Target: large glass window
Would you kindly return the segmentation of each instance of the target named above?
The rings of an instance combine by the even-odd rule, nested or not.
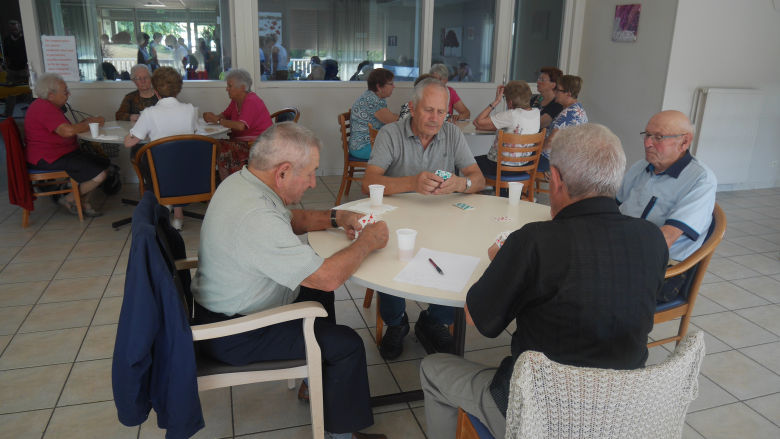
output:
[[[224,70],[230,67],[230,38],[228,0],[203,0],[182,2],[158,1],[141,2],[132,0],[36,0],[37,12],[41,34],[49,36],[75,36],[78,76],[82,81],[131,79],[129,73],[132,66],[140,61],[150,65],[153,69],[159,66],[171,66],[179,70],[186,79],[218,79]],[[51,56],[51,52],[44,50],[44,57]],[[144,34],[149,36],[148,43],[144,41]]]
[[[450,81],[475,82],[488,82],[492,81],[493,57],[493,44],[495,24],[495,0],[434,0],[434,11],[432,57],[431,64],[444,64],[450,71]]]
[[[258,33],[262,76],[264,80],[339,80],[364,79],[365,73],[373,67],[383,67],[394,71],[397,80],[412,80],[419,75],[419,36],[421,27],[422,0],[258,0]],[[367,69],[361,76],[358,66]]]
[[[561,36],[564,13],[564,0],[516,0],[513,28],[513,43],[511,69],[511,79],[536,82],[538,69],[545,66],[558,66]]]

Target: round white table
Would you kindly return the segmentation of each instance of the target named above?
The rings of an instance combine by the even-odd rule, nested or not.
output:
[[[365,259],[350,280],[358,284],[384,293],[418,301],[455,307],[455,317],[453,335],[456,355],[463,356],[465,344],[465,316],[464,308],[467,291],[481,276],[489,264],[487,250],[500,232],[518,229],[528,222],[550,220],[549,206],[522,201],[516,206],[509,205],[508,199],[493,196],[456,194],[438,196],[407,193],[384,197],[383,203],[397,208],[379,215],[381,220],[386,220],[390,233],[386,248],[374,252]],[[418,231],[415,244],[415,253],[421,248],[476,257],[480,260],[462,289],[456,292],[395,281],[394,277],[408,264],[399,260],[395,230],[401,228],[411,228]],[[308,242],[321,257],[328,257],[352,243],[342,230],[329,229],[308,233]],[[424,397],[421,390],[403,392],[372,397],[372,407],[420,400]],[[357,200],[338,207],[349,211],[351,207],[368,205],[367,200]],[[460,202],[473,206],[471,210],[463,210],[453,205]],[[503,216],[511,219],[505,222],[497,222],[494,218]]]
[[[500,232],[518,229],[528,222],[550,220],[549,206],[522,201],[516,206],[509,205],[508,199],[487,195],[454,194],[441,196],[427,196],[415,193],[384,196],[384,203],[398,208],[378,216],[386,222],[391,234],[386,248],[370,253],[351,278],[354,283],[386,293],[418,301],[463,308],[468,289],[478,280],[490,262],[486,251]],[[398,259],[397,241],[395,231],[400,228],[411,228],[418,231],[415,244],[415,253],[422,248],[477,257],[480,261],[462,290],[458,293],[399,282],[392,279],[407,265]],[[321,257],[328,257],[351,243],[342,230],[330,230],[308,233],[309,244]],[[365,204],[365,200],[356,200],[339,207],[346,210],[357,204]],[[475,209],[463,210],[452,205],[459,202],[471,205]],[[510,217],[510,221],[498,222],[493,219],[501,216]]]

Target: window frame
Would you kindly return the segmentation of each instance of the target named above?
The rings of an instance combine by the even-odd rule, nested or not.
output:
[[[230,17],[231,55],[233,67],[247,69],[253,78],[260,78],[259,44],[257,36],[258,20],[258,9],[257,0],[228,0]],[[515,0],[495,0],[495,29],[493,35],[493,57],[492,82],[457,83],[457,88],[470,89],[493,89],[509,77],[512,46],[512,38],[499,38],[500,35],[511,35]],[[583,32],[585,5],[572,0],[565,0],[563,24],[559,63],[559,68],[568,73],[576,75],[579,62],[581,39]],[[29,61],[33,70],[39,74],[43,72],[43,60],[37,14],[34,2],[19,2]],[[419,37],[419,72],[427,72],[431,65],[433,37],[434,0],[422,0],[422,24]],[[306,88],[326,86],[330,87],[363,89],[365,85],[361,82],[337,81],[258,81],[255,88],[287,88],[291,87]],[[73,89],[127,87],[126,81],[98,81],[88,82],[81,81],[68,84]],[[187,80],[187,87],[200,88],[224,87],[223,80]],[[399,89],[412,88],[413,83],[404,81],[397,84]],[[530,84],[535,88],[535,83]]]

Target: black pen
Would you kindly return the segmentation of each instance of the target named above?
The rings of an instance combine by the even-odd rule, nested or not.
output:
[[[433,266],[440,275],[444,275],[444,274],[440,267],[430,258],[428,258],[428,260]]]

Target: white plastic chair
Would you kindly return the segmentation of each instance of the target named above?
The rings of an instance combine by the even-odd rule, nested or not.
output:
[[[687,407],[698,395],[698,375],[704,355],[703,333],[699,331],[686,336],[668,358],[660,364],[634,370],[620,370],[574,367],[553,362],[541,353],[533,351],[524,352],[516,363],[511,383],[507,414],[506,438],[681,438]]]

